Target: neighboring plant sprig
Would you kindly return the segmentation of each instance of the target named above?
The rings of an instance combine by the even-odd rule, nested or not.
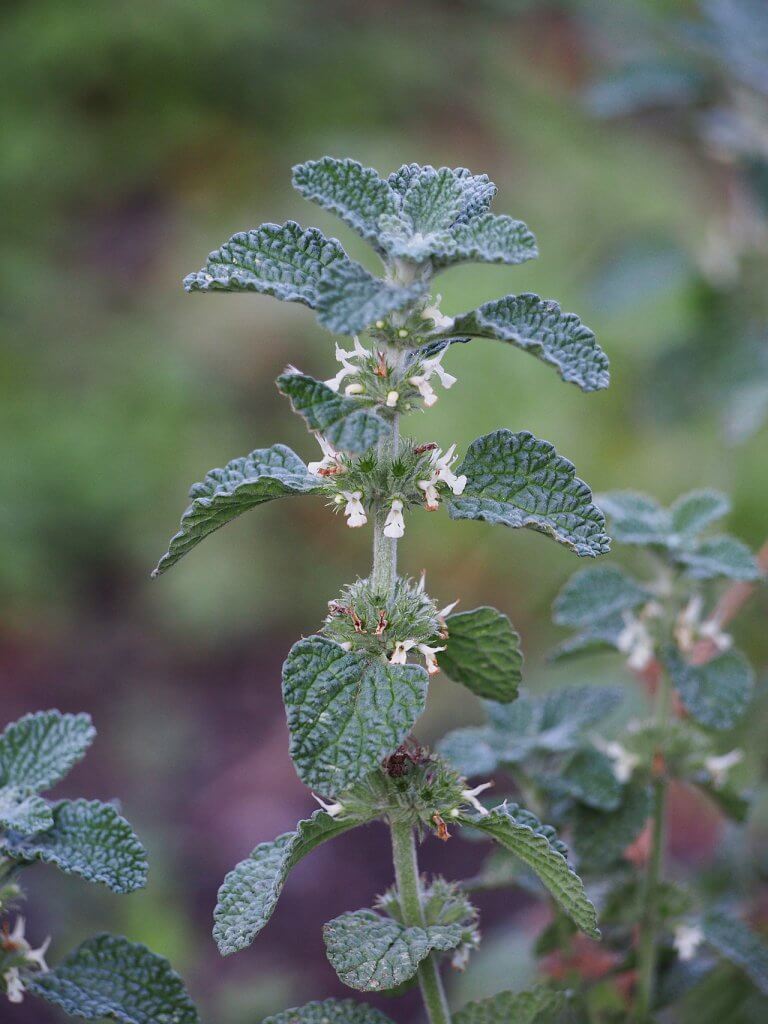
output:
[[[27,993],[41,998],[77,1018],[95,1022],[108,1019],[127,1024],[198,1024],[198,1016],[181,980],[165,959],[122,937],[104,934],[88,939],[57,966],[49,970],[46,959],[50,938],[34,947],[27,936],[25,919],[17,912],[24,895],[18,880],[24,870],[39,862],[56,865],[61,871],[105,886],[119,894],[130,893],[146,885],[147,861],[144,849],[128,823],[113,805],[83,799],[50,801],[39,795],[55,786],[84,755],[96,735],[89,715],[49,711],[30,714],[7,726],[0,739],[0,990],[13,1003],[20,1003]]]
[[[319,495],[354,528],[373,525],[373,569],[331,601],[322,633],[297,641],[283,665],[283,691],[297,775],[316,793],[323,808],[275,841],[261,844],[227,876],[219,894],[214,933],[222,954],[249,946],[271,915],[290,868],[322,841],[379,817],[390,825],[397,888],[379,899],[374,908],[347,913],[325,926],[328,959],[344,982],[361,991],[387,991],[418,977],[430,1024],[451,1021],[438,964],[446,954],[462,966],[477,941],[474,909],[440,878],[425,884],[417,871],[415,835],[429,829],[445,840],[454,824],[487,834],[536,874],[574,925],[596,938],[596,914],[553,831],[530,812],[504,802],[489,811],[461,776],[409,738],[426,702],[429,675],[441,669],[479,695],[505,703],[515,701],[521,676],[520,640],[505,615],[489,607],[458,613],[431,600],[420,583],[397,576],[396,551],[410,509],[446,507],[452,519],[473,519],[545,533],[580,556],[595,557],[609,550],[603,517],[571,463],[533,434],[501,429],[475,440],[459,461],[455,446],[418,445],[400,436],[400,417],[437,402],[436,384],[449,389],[457,380],[444,366],[452,345],[476,337],[498,339],[530,353],[586,392],[608,387],[608,362],[590,330],[556,303],[531,294],[509,295],[451,319],[432,292],[435,274],[464,261],[517,265],[538,255],[533,236],[523,223],[489,210],[496,189],[486,176],[455,169],[407,164],[386,178],[354,161],[325,158],[294,167],[293,184],[302,195],[337,214],[375,248],[385,267],[379,278],[348,258],[339,242],[290,221],[236,234],[184,281],[188,292],[260,292],[313,308],[321,325],[353,340],[335,344],[340,370],[323,383],[290,366],[276,382],[321,445],[320,459],[308,464],[282,443],[256,450],[208,473],[189,493],[192,501],[154,574],[165,572],[204,538],[249,508],[281,496]],[[523,994],[506,993],[455,1014],[456,1023],[511,1020],[527,1006],[530,1021],[559,1008],[565,997],[546,988]],[[367,1006],[327,1000],[269,1019],[273,1022],[382,1022],[386,1018]]]

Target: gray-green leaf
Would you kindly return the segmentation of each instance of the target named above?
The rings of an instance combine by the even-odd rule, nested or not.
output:
[[[112,935],[100,935],[88,940],[51,971],[25,978],[25,985],[35,995],[60,1008],[69,1015],[95,1022],[107,1019],[124,1024],[198,1024],[199,1017],[181,979],[165,959],[149,951],[146,947]]]
[[[517,993],[509,991],[500,993],[489,998],[469,1003],[453,1016],[454,1024],[547,1024],[565,1007],[566,994],[543,986],[538,986],[528,991]]]
[[[563,380],[575,384],[586,392],[607,388],[610,382],[608,358],[596,341],[594,333],[575,314],[562,312],[558,303],[531,293],[525,293],[518,296],[510,295],[485,303],[477,309],[458,316],[450,329],[450,335],[468,335],[503,340],[531,353],[544,362],[554,366]]]
[[[405,286],[386,281],[371,274],[359,263],[347,260],[328,267],[318,282],[317,309],[319,322],[332,332],[350,335],[360,332],[376,321],[404,308],[426,293],[428,285],[421,280]]]
[[[460,823],[485,832],[517,857],[536,874],[563,910],[583,932],[595,938],[599,937],[595,908],[586,895],[582,881],[570,867],[564,855],[556,847],[551,836],[533,828],[527,822],[518,820],[505,805],[501,805],[484,816],[474,816],[463,815],[458,819]]]
[[[271,917],[290,870],[318,845],[357,826],[362,820],[355,818],[335,818],[323,811],[316,811],[310,818],[300,821],[294,831],[282,834],[273,841],[259,844],[249,856],[228,873],[220,887],[214,917],[213,936],[222,955],[229,955],[249,946]]]
[[[744,971],[755,985],[764,995],[768,995],[768,947],[750,928],[737,918],[727,915],[721,911],[712,910],[706,914],[702,923],[705,941],[724,957]]]
[[[318,303],[318,284],[323,270],[335,264],[348,262],[345,252],[336,239],[328,239],[316,228],[303,229],[293,220],[281,225],[268,223],[249,231],[236,233],[229,241],[210,254],[203,269],[186,277],[183,284],[187,291],[250,291],[271,295],[283,300],[300,302],[314,309]]]
[[[667,669],[684,705],[696,721],[707,728],[725,730],[733,727],[747,708],[754,685],[754,672],[748,661],[740,652],[732,650],[724,652],[704,664],[694,665],[687,663],[675,648],[671,647],[665,651],[664,659]]]
[[[397,209],[397,197],[385,180],[381,179],[375,169],[362,166],[359,162],[351,159],[337,159],[327,156],[318,160],[306,162],[293,167],[293,185],[300,194],[324,208],[340,216],[343,221],[378,248],[379,218],[384,214],[394,214]]]
[[[611,534],[615,541],[630,544],[666,544],[671,530],[671,516],[654,498],[632,491],[617,491],[598,496],[600,507],[610,520]]]
[[[462,940],[462,928],[459,924],[422,927],[406,927],[398,922],[370,910],[361,910],[341,915],[324,926],[323,933],[328,959],[343,983],[360,991],[382,991],[394,988],[413,977],[422,961],[434,950],[448,951],[457,947]]]
[[[25,836],[13,833],[0,838],[0,852],[19,863],[30,864],[36,861],[55,865],[65,872],[76,875],[88,881],[104,884],[115,892],[123,894],[143,887],[147,883],[147,855],[128,822],[110,804],[80,799],[73,801],[62,801],[52,806],[53,826],[44,832]]]
[[[270,1016],[264,1020],[261,1024],[392,1024],[392,1020],[376,1009],[366,1004],[356,1003],[351,1000],[338,1000],[331,999],[320,1002],[314,1002]]]
[[[520,648],[520,638],[507,616],[493,608],[487,606],[449,616],[447,620],[448,635],[445,651],[440,654],[440,668],[452,679],[463,684],[478,696],[502,702],[515,701],[522,676],[523,657]]]
[[[179,532],[171,539],[168,551],[160,560],[152,576],[157,576],[166,571],[206,537],[246,511],[274,498],[290,495],[311,493],[322,488],[319,479],[310,474],[304,462],[288,446],[277,444],[267,448],[254,450],[247,456],[232,460],[222,469],[211,470],[200,483],[196,483],[190,490],[191,503],[182,516]]]
[[[323,637],[313,636],[297,642],[290,651],[283,668],[283,694],[291,737],[291,755],[301,780],[326,795],[338,793],[377,767],[384,756],[394,751],[406,737],[424,708],[427,689],[427,672],[418,665],[394,665],[378,659],[372,661],[362,652],[347,652],[336,643]]]
[[[576,804],[571,813],[573,828],[573,841],[581,865],[591,872],[599,872],[611,866],[635,840],[644,828],[650,809],[650,799],[647,786],[639,783],[631,783],[625,786],[621,803],[616,810],[607,812],[590,808],[583,804]]]
[[[516,265],[538,257],[538,251],[534,235],[524,223],[506,215],[497,215],[486,213],[465,224],[459,224],[450,229],[448,244],[437,246],[432,255],[433,266],[437,269],[468,261],[512,265]]]
[[[89,714],[62,714],[57,710],[29,714],[8,725],[0,737],[0,785],[10,785],[29,793],[48,789],[61,780],[83,756],[95,737],[95,731]]]
[[[712,489],[702,489],[682,495],[672,505],[670,509],[672,530],[679,535],[694,537],[712,523],[730,513],[731,505],[727,496]]]
[[[559,660],[616,648],[620,636],[625,628],[625,623],[621,614],[614,614],[591,624],[580,632],[568,638],[559,644],[550,654],[550,660]]]
[[[378,441],[389,429],[387,423],[373,411],[362,404],[360,399],[338,394],[324,383],[304,374],[295,372],[284,372],[276,381],[279,391],[289,398],[293,411],[303,417],[309,430],[320,432],[336,449],[357,454],[364,452]]]
[[[630,576],[615,566],[603,565],[580,570],[569,579],[556,598],[553,607],[553,619],[557,624],[576,627],[585,626],[625,610],[632,609],[646,602],[649,598],[648,592]]]
[[[50,828],[53,824],[52,812],[47,802],[37,795],[28,795],[26,790],[11,786],[5,786],[0,789],[0,831],[11,831],[25,835],[33,834]]]
[[[590,807],[603,811],[613,811],[620,805],[622,797],[622,786],[615,775],[612,761],[607,755],[593,748],[585,748],[575,752],[568,760],[554,780],[556,792],[564,792]]]
[[[463,495],[449,500],[449,513],[452,519],[476,519],[512,527],[528,527],[551,537],[581,556],[595,557],[608,551],[610,542],[606,533],[603,513],[593,504],[590,488],[577,477],[572,463],[558,455],[553,446],[525,431],[516,433],[501,429],[473,441],[457,472],[468,477]]]
[[[675,554],[676,559],[685,566],[690,576],[701,579],[724,577],[728,579],[748,581],[758,579],[762,574],[760,567],[750,549],[742,541],[727,535],[723,535],[704,539],[699,542],[691,549],[683,549]]]

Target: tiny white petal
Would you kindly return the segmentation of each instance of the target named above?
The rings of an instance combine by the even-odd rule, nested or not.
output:
[[[386,403],[387,407],[392,408],[396,406],[399,399],[399,393],[394,390],[389,391],[387,396]]]
[[[703,932],[700,926],[696,925],[681,924],[674,930],[674,946],[681,961],[690,961],[694,956],[697,950],[704,938]]]

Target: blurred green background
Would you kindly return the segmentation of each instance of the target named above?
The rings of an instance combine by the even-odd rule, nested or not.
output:
[[[186,976],[209,1021],[245,1024],[283,1006],[340,990],[323,956],[320,923],[337,912],[363,905],[390,882],[386,836],[376,831],[317,852],[295,875],[269,932],[235,961],[219,961],[208,932],[215,891],[224,873],[256,844],[288,828],[312,803],[291,768],[279,696],[279,666],[292,640],[317,628],[329,598],[369,565],[368,531],[351,532],[314,502],[267,506],[218,534],[156,583],[148,575],[184,509],[187,487],[209,469],[256,447],[284,440],[308,459],[316,448],[272,383],[288,361],[321,378],[335,373],[332,340],[305,309],[256,296],[187,296],[179,281],[235,230],[293,218],[338,236],[352,255],[374,266],[361,241],[290,189],[290,165],[329,152],[389,171],[404,162],[462,165],[488,173],[500,188],[494,208],[525,220],[537,235],[542,258],[521,268],[457,268],[441,277],[444,312],[455,313],[508,291],[536,291],[579,313],[612,358],[611,390],[585,396],[538,361],[490,341],[458,347],[445,362],[460,381],[412,430],[421,439],[463,445],[498,426],[525,428],[552,441],[596,490],[633,487],[669,500],[685,489],[711,484],[733,494],[732,530],[756,547],[765,539],[768,465],[762,415],[768,404],[766,253],[768,16],[764,4],[748,4],[765,33],[743,32],[739,3],[325,0],[136,1],[129,6],[73,0],[7,1],[0,15],[0,77],[4,94],[0,154],[0,417],[0,584],[4,596],[0,656],[4,720],[41,706],[93,712],[100,736],[91,758],[74,773],[68,791],[121,800],[149,846],[153,872],[147,893],[117,900],[41,869],[32,873],[33,938],[52,932],[56,956],[94,929],[114,928],[167,954]],[[429,590],[442,602],[494,603],[510,615],[523,636],[531,688],[621,673],[617,663],[551,670],[544,659],[557,634],[549,620],[550,600],[575,566],[573,555],[539,535],[414,514],[401,547],[406,570],[427,569]],[[487,906],[487,947],[461,988],[473,996],[514,983],[527,971],[519,925],[535,908]],[[480,713],[474,700],[438,676],[420,734],[427,740]],[[736,633],[759,665],[766,663],[765,596],[744,613]],[[450,875],[476,863],[478,851],[431,847],[424,854]],[[56,1019],[27,1005],[2,1010],[12,1024]],[[406,996],[398,1020],[416,1012]]]

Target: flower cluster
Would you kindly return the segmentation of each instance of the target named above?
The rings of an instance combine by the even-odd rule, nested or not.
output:
[[[25,937],[25,919],[18,915],[13,930],[9,930],[6,923],[0,933],[0,976],[4,984],[7,997],[11,1003],[19,1003],[23,1001],[25,989],[22,971],[34,971],[44,973],[48,971],[45,955],[50,944],[49,937],[35,950]]]

